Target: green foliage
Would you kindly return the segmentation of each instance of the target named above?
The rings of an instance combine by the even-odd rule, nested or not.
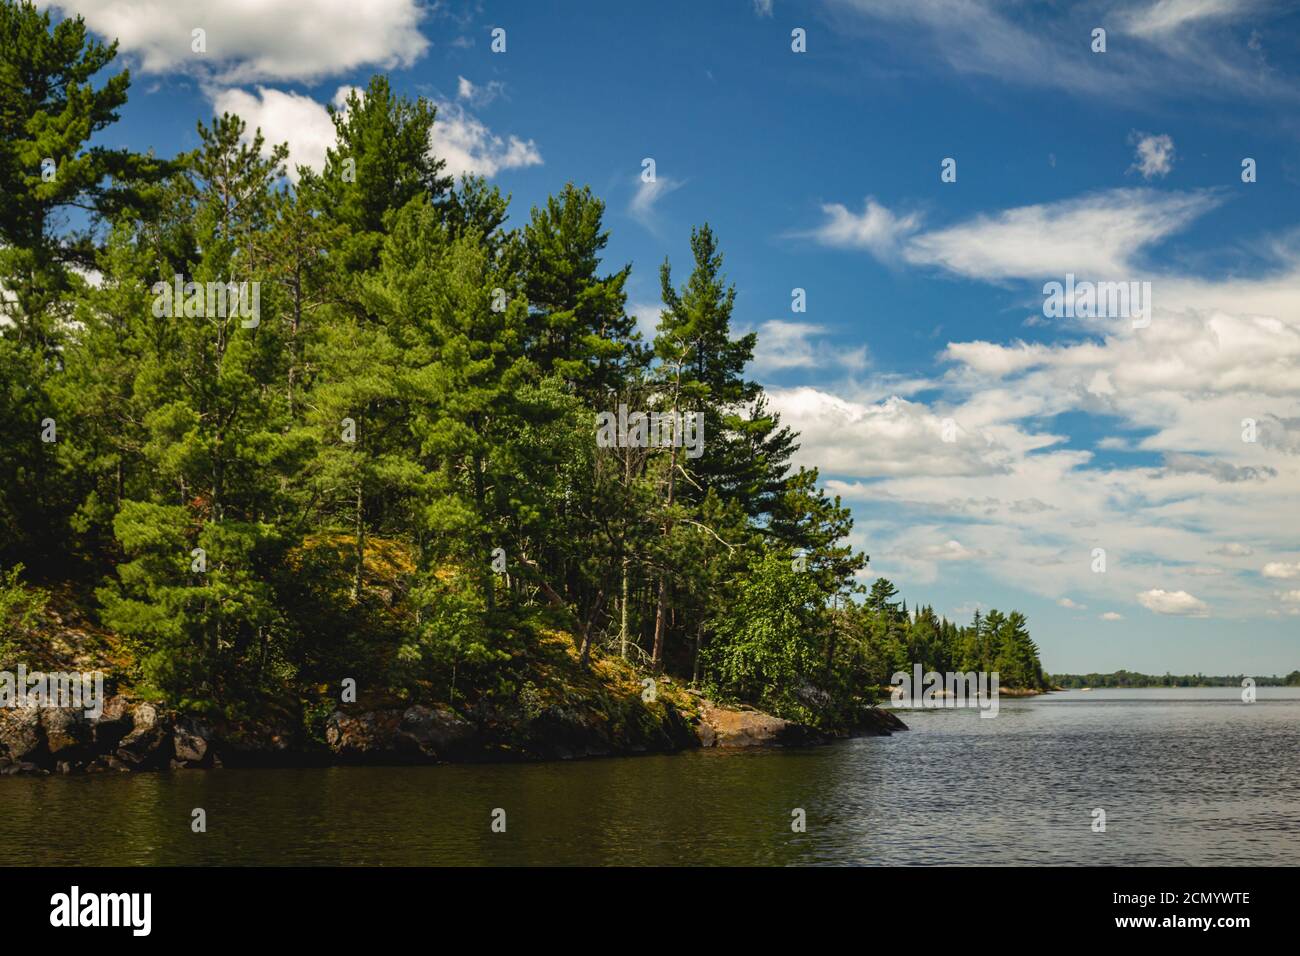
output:
[[[604,203],[573,183],[512,226],[509,199],[478,177],[452,182],[428,147],[437,118],[431,102],[399,96],[380,75],[333,114],[336,139],[320,172],[303,170],[296,188],[284,179],[287,151],[229,114],[198,125],[199,148],[167,162],[89,145],[126,100],[126,73],[91,82],[114,58],[73,19],[55,25],[29,6],[0,0],[0,280],[12,292],[0,341],[0,561],[27,560],[39,577],[96,586],[99,618],[132,652],[136,692],[208,713],[247,714],[268,701],[293,701],[316,734],[341,679],[354,676],[376,698],[503,702],[530,685],[526,709],[555,698],[542,673],[608,664],[610,655],[705,682],[725,696],[830,725],[846,723],[900,662],[986,664],[1027,687],[1042,682],[1036,651],[1018,614],[963,628],[900,607],[886,581],[855,603],[864,556],[849,545],[850,512],[820,487],[817,471],[790,466],[798,442],[745,372],[757,340],[730,327],[736,291],[725,279],[719,239],[707,224],[692,231],[690,274],[677,286],[668,261],[659,272],[665,306],[653,343],[642,342],[625,302],[630,266],[605,267]],[[703,456],[688,456],[680,443],[598,447],[594,420],[623,403],[634,411],[703,416]],[[259,316],[157,306],[178,274],[183,283],[257,285]],[[6,621],[28,622],[40,600],[9,572],[3,590]],[[56,233],[54,214],[73,203],[91,210],[94,230]],[[646,712],[633,692],[616,702],[634,727]],[[58,421],[58,443],[38,440],[45,417]],[[55,180],[40,177],[40,158],[58,161]],[[94,267],[101,280],[82,282],[73,267]]]
[[[20,661],[31,666],[39,649],[35,646],[39,640],[38,627],[49,597],[43,590],[26,585],[20,579],[24,569],[20,563],[7,570],[0,570],[0,670],[14,671]]]
[[[782,716],[807,719],[813,715],[799,696],[822,662],[829,622],[824,596],[813,577],[793,569],[791,559],[776,553],[765,553],[753,562],[736,587],[730,603],[714,620],[714,636],[705,653],[705,665],[710,686],[725,699],[748,702]]]

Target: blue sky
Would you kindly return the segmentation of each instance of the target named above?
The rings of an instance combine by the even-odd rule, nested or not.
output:
[[[1300,12],[1262,0],[1170,0],[1062,5],[981,0],[430,4],[401,0],[244,3],[73,0],[50,5],[117,39],[134,77],[132,98],[106,141],[170,154],[196,145],[195,120],[233,109],[308,164],[318,162],[331,133],[323,104],[382,69],[399,91],[442,104],[433,148],[456,170],[484,173],[514,197],[515,222],[567,181],[589,184],[608,204],[609,270],[631,261],[630,306],[650,329],[659,304],[657,267],[667,255],[685,279],[690,226],[707,220],[719,234],[737,294],[736,327],[761,333],[754,373],[804,440],[801,455],[855,510],[855,542],[873,558],[866,577],[890,576],[908,598],[965,621],[976,606],[1025,610],[1048,669],[1274,673],[1300,667],[1300,69]],[[1043,286],[1070,273],[1081,281],[1151,283],[1150,320],[1047,317]],[[807,312],[791,312],[792,289],[806,290]],[[192,29],[205,29],[206,53],[191,52]],[[956,159],[956,182],[940,181],[943,159]],[[656,183],[640,181],[644,158],[655,159]],[[806,31],[806,53],[791,51],[793,29]],[[1255,160],[1256,182],[1242,182],[1242,159]],[[505,52],[492,52],[492,29],[505,29]],[[1092,52],[1096,27],[1106,29],[1106,52]],[[1243,418],[1255,421],[1255,441],[1243,441]]]

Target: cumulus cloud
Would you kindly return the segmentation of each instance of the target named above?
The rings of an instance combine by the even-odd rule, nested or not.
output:
[[[267,150],[280,143],[287,143],[290,155],[287,169],[290,179],[297,183],[299,164],[318,171],[323,168],[326,150],[335,144],[335,131],[333,123],[325,107],[310,97],[260,86],[255,92],[233,89],[218,91],[213,98],[213,108],[218,113],[234,113],[247,122],[245,139],[250,141],[258,127],[262,130]],[[345,96],[348,86],[338,91]]]
[[[1130,170],[1139,172],[1145,180],[1166,176],[1171,171],[1175,154],[1173,139],[1167,134],[1156,135],[1150,134],[1140,134],[1135,131],[1131,136],[1131,141],[1135,143],[1135,160]]]
[[[1080,604],[1068,597],[1063,597],[1056,603],[1061,607],[1070,610],[1086,610],[1086,605]]]
[[[213,3],[202,0],[56,0],[39,4],[70,16],[81,15],[96,33],[119,41],[121,51],[137,58],[144,74],[192,73],[226,86],[265,81],[310,81],[365,67],[388,69],[408,67],[423,55],[430,43],[419,30],[425,7],[416,0],[367,0],[363,7],[350,0],[279,0],[275,3]],[[203,29],[207,52],[192,52],[192,30]]]
[[[494,133],[482,122],[456,103],[438,103],[438,114],[433,130],[432,141],[434,153],[446,162],[445,173],[458,177],[467,173],[491,177],[502,170],[541,165],[543,160],[540,150],[532,139],[525,140],[513,134],[503,137]]]
[[[1119,614],[1118,612],[1108,611],[1099,616],[1101,620],[1111,622],[1123,620],[1123,615]]]
[[[1137,595],[1137,600],[1147,609],[1159,614],[1203,617],[1208,615],[1208,607],[1205,602],[1184,591],[1167,591],[1160,589],[1151,589]]]
[[[1007,470],[1015,455],[998,434],[980,431],[973,420],[968,424],[896,395],[877,402],[854,401],[811,387],[769,390],[772,407],[781,414],[783,422],[800,433],[801,459],[832,475],[869,478],[910,475],[963,476],[996,474]]]
[[[776,320],[769,320],[758,327],[758,339],[751,368],[755,373],[760,374],[798,368],[813,369],[837,368],[852,371],[860,371],[867,366],[867,346],[846,347],[833,345],[825,340],[826,330],[821,326],[811,323]]]
[[[298,178],[297,166],[302,165],[318,171],[323,167],[326,149],[335,145],[335,131],[326,107],[306,95],[258,86],[255,93],[233,88],[211,93],[215,111],[239,114],[247,123],[246,141],[260,127],[264,135],[266,152],[277,143],[287,142],[290,150],[289,177],[296,182]],[[543,162],[540,151],[533,140],[495,134],[480,120],[455,103],[439,102],[431,142],[432,151],[446,162],[445,172],[454,177],[469,173],[492,177],[502,170],[538,165]],[[346,85],[339,87],[331,102],[337,110],[345,109],[349,93],[358,88]]]
[[[1285,562],[1267,562],[1261,570],[1264,577],[1276,579],[1291,579],[1300,577],[1300,562],[1289,563]]]

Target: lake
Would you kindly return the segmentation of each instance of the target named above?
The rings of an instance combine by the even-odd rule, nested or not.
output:
[[[733,864],[934,864],[1271,865],[1300,863],[1300,688],[1262,688],[1248,706],[1233,688],[1191,689],[1070,691],[1029,699],[1001,699],[999,716],[982,720],[974,710],[899,712],[912,729],[886,738],[862,738],[805,750],[750,752],[703,751],[677,755],[523,765],[191,771],[155,774],[0,778],[0,865],[280,864],[333,865]],[[191,811],[206,810],[207,833],[191,833]],[[807,833],[791,833],[792,809],[806,813]],[[492,810],[505,810],[506,832],[491,832]],[[1093,832],[1093,808],[1106,810],[1106,832]]]

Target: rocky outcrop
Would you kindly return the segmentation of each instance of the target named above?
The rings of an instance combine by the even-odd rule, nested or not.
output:
[[[324,724],[325,747],[312,743],[288,715],[233,724],[207,722],[118,696],[107,700],[99,717],[86,717],[82,711],[36,707],[0,708],[0,773],[91,773],[232,766],[280,766],[316,763],[420,764],[488,760],[559,760],[644,753],[670,753],[693,748],[799,747],[823,743],[840,736],[892,733],[907,727],[890,711],[870,709],[851,733],[831,734],[746,707],[724,708],[702,697],[677,694],[678,704],[664,696],[646,703],[637,695],[606,695],[589,698],[567,698],[555,703],[461,712],[445,704],[334,711]]]
[[[414,705],[403,712],[393,743],[399,752],[429,760],[458,760],[473,757],[478,749],[478,732],[474,724],[458,715],[449,705],[426,706]]]
[[[211,729],[201,722],[188,717],[183,717],[176,722],[172,732],[172,767],[209,767],[212,754],[210,742],[213,736]]]
[[[698,723],[695,728],[701,746],[724,748],[774,747],[800,747],[825,743],[838,737],[888,735],[897,730],[906,730],[907,726],[892,713],[871,707],[864,714],[858,726],[844,733],[827,733],[800,723],[793,722],[746,707],[724,708],[702,698]]]
[[[708,701],[703,701],[700,713],[700,727],[708,728],[700,735],[702,745],[724,748],[805,746],[828,741],[829,737],[805,725],[796,723],[748,708],[742,709],[721,708]]]
[[[356,714],[349,714],[339,710],[330,715],[326,723],[325,736],[327,744],[336,756],[346,761],[375,761],[396,753],[395,738],[401,720],[401,713],[396,711],[369,711]]]
[[[28,762],[42,749],[43,739],[40,727],[40,709],[33,703],[24,703],[19,706],[0,708],[0,758],[12,765]]]
[[[172,730],[170,723],[164,719],[155,706],[149,703],[139,703],[131,711],[132,729],[120,742],[116,750],[117,759],[138,769],[146,769],[165,764],[171,756]]]

